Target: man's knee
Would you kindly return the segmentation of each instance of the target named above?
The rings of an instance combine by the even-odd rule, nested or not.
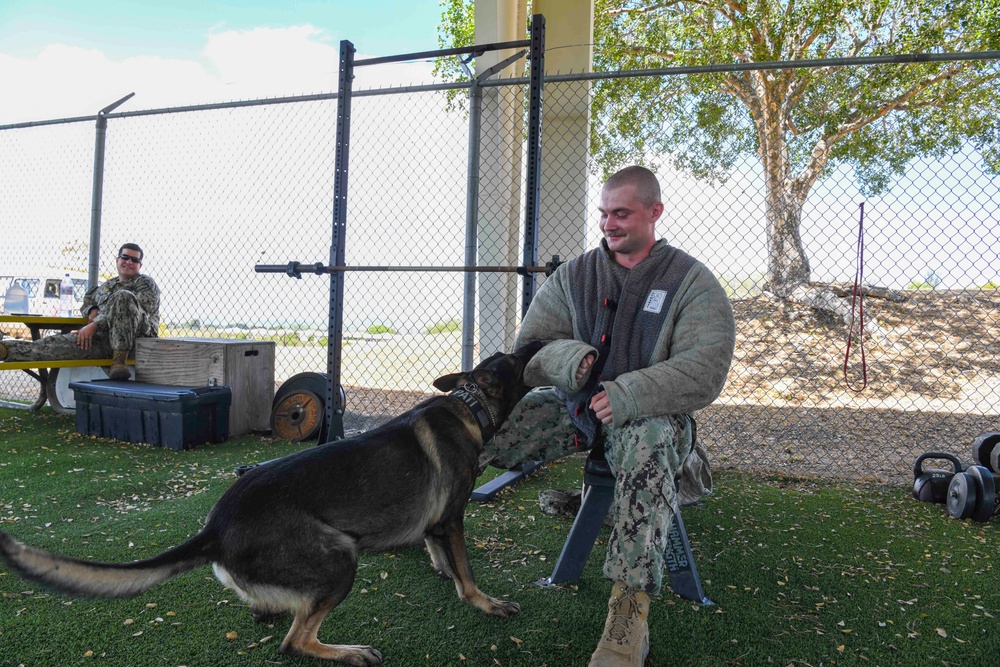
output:
[[[126,290],[120,290],[109,296],[103,307],[104,311],[109,314],[115,311],[122,312],[137,312],[140,310],[138,298],[133,292]]]
[[[573,430],[563,404],[552,392],[543,389],[530,392],[520,401],[492,440],[486,443],[481,461],[489,461],[501,467],[508,467],[529,458],[555,459],[572,451]]]
[[[690,418],[685,415],[671,415],[666,417],[646,418],[635,420],[621,427],[606,430],[609,462],[614,469],[635,475],[650,468],[668,472],[668,477],[672,480],[673,474],[677,472],[693,446],[693,435]]]

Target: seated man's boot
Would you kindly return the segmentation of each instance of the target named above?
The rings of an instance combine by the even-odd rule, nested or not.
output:
[[[131,374],[126,364],[128,355],[128,351],[113,351],[112,363],[108,372],[109,378],[113,380],[127,380],[131,379]]]
[[[588,667],[643,667],[649,652],[649,634],[647,621],[650,603],[649,595],[642,591],[635,591],[622,583],[615,582],[608,606],[609,610],[603,635],[596,649],[592,655]]]
[[[0,343],[0,361],[2,361],[6,359],[8,355],[7,348],[3,343]]]

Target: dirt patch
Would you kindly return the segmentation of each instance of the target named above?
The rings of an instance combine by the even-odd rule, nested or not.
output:
[[[769,403],[775,399],[795,401],[804,405],[855,404],[858,398],[864,401],[892,399],[906,409],[907,405],[973,399],[964,409],[991,410],[998,400],[1000,367],[1000,297],[997,290],[908,292],[904,302],[868,298],[865,302],[867,319],[874,319],[886,334],[886,339],[853,339],[845,376],[844,363],[848,349],[845,325],[815,310],[762,296],[733,302],[738,329],[736,356],[723,396]],[[851,390],[863,386],[865,378],[868,384],[861,392]],[[862,346],[865,353],[865,368],[861,362]]]
[[[699,432],[716,467],[775,471],[790,474],[904,483],[912,479],[913,462],[920,453],[933,450],[947,451],[970,463],[971,441],[982,432],[1000,429],[1000,294],[997,290],[908,292],[905,302],[866,298],[866,317],[875,319],[886,334],[885,340],[853,340],[845,378],[846,329],[842,323],[814,310],[763,296],[733,301],[737,330],[737,352],[721,399],[698,414]],[[348,408],[344,428],[369,428],[425,399],[430,393],[347,386]],[[864,345],[867,386],[859,392],[863,381],[860,345]]]

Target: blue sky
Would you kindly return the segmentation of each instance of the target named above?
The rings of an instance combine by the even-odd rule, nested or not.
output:
[[[0,5],[0,50],[11,55],[35,56],[44,45],[55,42],[100,49],[115,57],[143,54],[175,57],[197,54],[204,45],[207,34],[224,30],[247,30],[260,27],[278,28],[309,24],[326,31],[332,40],[351,39],[356,46],[377,55],[436,49],[436,30],[442,10],[436,0],[235,0],[228,2],[201,0],[173,0],[169,2],[142,0],[5,0]]]
[[[329,91],[335,87],[336,62],[340,39],[352,40],[360,56],[388,55],[436,49],[441,7],[436,0],[177,0],[1,0],[0,9],[0,124],[89,114],[130,92],[137,92],[128,109]],[[409,76],[429,76],[429,67],[410,71]]]

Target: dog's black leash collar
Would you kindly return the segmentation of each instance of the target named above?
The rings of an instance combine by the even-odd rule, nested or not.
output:
[[[466,382],[465,384],[452,391],[451,395],[461,400],[471,411],[476,418],[481,430],[484,443],[490,440],[496,432],[497,428],[496,418],[490,406],[486,397],[478,385],[472,382]]]

